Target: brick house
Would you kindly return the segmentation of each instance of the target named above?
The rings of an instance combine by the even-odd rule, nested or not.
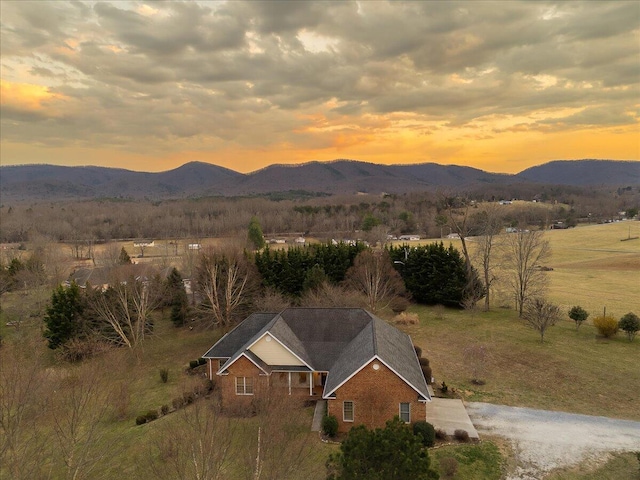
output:
[[[426,419],[426,402],[431,400],[413,345],[409,336],[363,309],[353,308],[290,308],[278,313],[254,313],[224,336],[203,355],[207,360],[209,378],[215,379],[220,387],[222,405],[226,408],[249,409],[256,398],[265,393],[295,396],[308,399],[323,399],[327,401],[328,413],[338,419],[340,431],[346,431],[354,425],[364,424],[371,428],[383,426],[386,421],[397,415],[407,423]]]

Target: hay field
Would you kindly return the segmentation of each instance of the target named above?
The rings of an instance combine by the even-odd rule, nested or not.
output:
[[[594,316],[602,313],[604,306],[608,313],[618,318],[630,311],[640,314],[640,238],[625,241],[628,237],[640,237],[640,221],[626,221],[617,223],[588,225],[564,230],[547,230],[544,235],[551,245],[551,259],[545,264],[554,269],[546,274],[549,281],[548,290],[549,299],[566,311],[574,305],[580,305]],[[499,277],[494,286],[494,305],[514,306],[507,280],[508,272],[497,272]],[[411,242],[409,246],[420,245],[442,241],[446,246],[450,244],[461,251],[460,241],[456,239],[426,239],[419,242]],[[467,243],[472,255],[475,245],[471,237]],[[401,246],[403,242],[394,242]]]
[[[580,305],[593,314],[600,314],[605,306],[608,313],[618,318],[630,311],[640,314],[640,238],[623,241],[629,237],[640,237],[640,222],[627,221],[617,223],[587,226],[564,230],[550,230],[545,234],[551,245],[552,255],[549,265],[554,269],[548,276],[550,281],[549,296],[552,302],[559,304],[565,310],[574,305]]]

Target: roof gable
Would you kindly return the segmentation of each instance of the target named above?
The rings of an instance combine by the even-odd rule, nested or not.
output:
[[[345,349],[328,375],[324,390],[323,397],[328,398],[374,358],[378,359],[410,386],[425,400],[430,399],[426,383],[414,349],[410,337],[378,317],[371,315],[371,321],[361,332]]]
[[[274,366],[301,366],[305,363],[279,340],[269,332],[266,332],[250,346],[249,345],[248,350],[255,354],[267,364]]]
[[[426,400],[430,399],[426,383],[416,354],[409,336],[377,317],[362,309],[354,308],[289,308],[279,314],[269,313],[258,313],[250,316],[216,343],[203,357],[229,359],[220,369],[221,373],[243,355],[249,355],[251,359],[261,362],[261,368],[266,371],[288,356],[284,352],[297,359],[302,363],[294,363],[291,367],[304,365],[312,370],[329,372],[323,395],[326,399],[373,359],[377,358]],[[268,337],[280,345],[269,351],[261,342]],[[269,356],[275,351],[277,355]]]
[[[242,347],[268,324],[278,314],[274,313],[254,313],[247,318],[233,329],[227,333],[210,348],[203,356],[203,358],[229,358],[234,356]]]

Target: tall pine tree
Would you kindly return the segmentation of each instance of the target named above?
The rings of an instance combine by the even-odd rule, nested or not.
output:
[[[79,287],[73,282],[70,287],[59,286],[53,291],[50,305],[46,310],[44,321],[46,325],[46,329],[44,335],[48,340],[48,348],[55,349],[65,345],[68,341],[79,336],[82,332],[82,320],[83,302]]]
[[[186,319],[188,308],[188,297],[180,274],[176,268],[173,268],[167,278],[166,283],[166,291],[171,309],[170,319],[176,327],[184,326]]]

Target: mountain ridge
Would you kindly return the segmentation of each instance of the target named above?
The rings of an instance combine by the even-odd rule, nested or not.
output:
[[[276,192],[303,191],[327,194],[352,193],[404,193],[441,188],[461,189],[480,184],[534,183],[577,186],[600,185],[623,186],[640,184],[640,161],[587,159],[583,160],[556,160],[528,168],[516,174],[492,173],[474,167],[428,163],[385,165],[346,159],[338,159],[327,162],[315,161],[299,164],[274,164],[246,174],[209,163],[194,161],[164,172],[141,172],[118,168],[94,166],[58,166],[47,164],[0,166],[0,192],[3,200],[38,200],[85,199],[106,197],[137,198],[178,198],[212,196],[235,196],[262,195]]]

